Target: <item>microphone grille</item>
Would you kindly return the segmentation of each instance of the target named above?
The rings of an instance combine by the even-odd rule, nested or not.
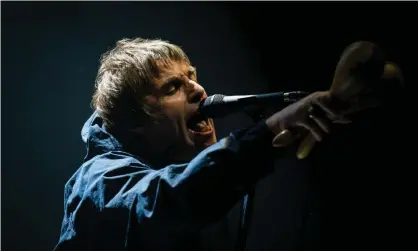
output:
[[[221,94],[215,94],[213,95],[212,95],[208,97],[204,100],[204,104],[205,106],[207,105],[211,105],[223,103],[222,102],[225,96]]]

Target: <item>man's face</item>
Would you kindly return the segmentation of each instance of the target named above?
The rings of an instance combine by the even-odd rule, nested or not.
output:
[[[188,161],[195,155],[202,150],[216,142],[216,135],[213,120],[209,119],[201,121],[196,121],[192,118],[197,115],[198,105],[207,95],[203,88],[197,83],[196,72],[194,68],[187,63],[176,62],[172,61],[168,66],[161,65],[160,70],[160,76],[154,80],[154,91],[149,95],[145,97],[145,102],[156,110],[160,118],[157,118],[157,123],[148,123],[143,129],[142,133],[148,144],[154,154],[161,154],[160,156],[171,161]]]

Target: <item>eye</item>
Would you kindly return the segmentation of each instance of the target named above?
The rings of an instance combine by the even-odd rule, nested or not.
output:
[[[182,81],[180,80],[173,80],[168,83],[168,87],[166,93],[166,95],[173,95],[179,90],[182,85]]]

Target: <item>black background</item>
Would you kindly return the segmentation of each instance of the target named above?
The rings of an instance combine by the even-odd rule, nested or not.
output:
[[[416,8],[414,3],[338,2],[333,3],[289,2],[238,3],[234,2],[157,2],[123,3],[101,2],[38,2],[2,2],[2,249],[7,250],[52,250],[58,240],[63,211],[63,186],[82,161],[84,149],[80,136],[81,126],[91,113],[89,105],[100,55],[122,37],[162,38],[182,46],[198,70],[199,81],[209,93],[246,94],[298,89],[308,91],[326,90],[330,86],[336,64],[344,48],[354,41],[367,40],[377,43],[387,52],[388,59],[397,62],[403,70],[409,92],[388,107],[365,114],[359,122],[343,128],[334,128],[335,136],[322,143],[310,159],[297,162],[293,154],[281,161],[275,174],[261,181],[257,188],[255,211],[249,246],[250,250],[323,250],[328,247],[335,250],[367,248],[371,250],[384,247],[400,250],[412,243],[415,231],[413,203],[415,198],[412,153],[414,146],[412,129],[413,113],[408,113],[411,103],[407,97],[416,81]],[[246,116],[237,115],[217,121],[218,135],[225,136],[230,130],[252,123]]]

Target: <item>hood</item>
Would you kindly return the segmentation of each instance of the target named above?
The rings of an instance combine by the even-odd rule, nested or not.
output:
[[[122,149],[122,144],[112,135],[107,131],[103,124],[103,121],[98,114],[96,110],[85,123],[81,132],[82,140],[86,145],[86,149],[87,153],[84,160],[86,161],[98,155],[106,153],[112,151],[118,151]]]

